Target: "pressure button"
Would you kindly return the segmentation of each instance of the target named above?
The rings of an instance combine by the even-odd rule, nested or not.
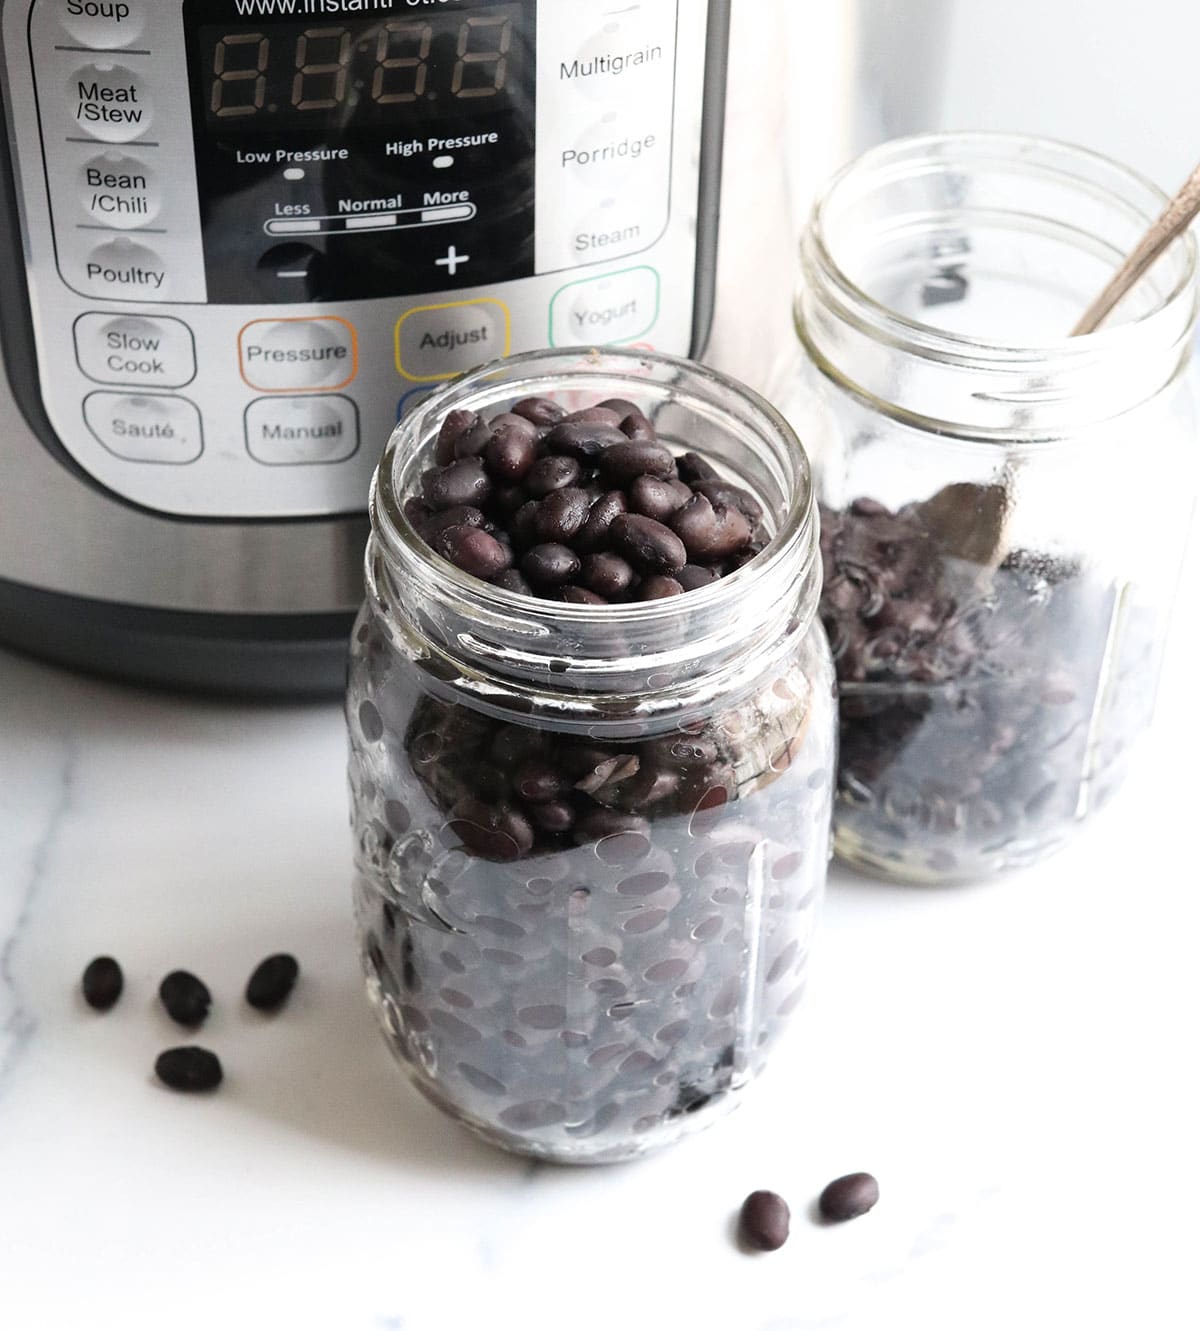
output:
[[[104,142],[121,143],[137,139],[147,131],[153,121],[153,107],[145,80],[129,68],[102,61],[82,67],[72,77],[66,89],[70,122],[82,133]]]
[[[292,390],[314,391],[340,388],[350,383],[357,374],[357,338],[353,326],[343,318],[328,316],[251,321],[239,334],[239,352],[242,377],[248,385],[260,391],[277,392]]]

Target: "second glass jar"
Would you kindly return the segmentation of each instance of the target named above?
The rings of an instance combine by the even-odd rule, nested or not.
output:
[[[506,1149],[567,1162],[618,1160],[666,1143],[724,1111],[762,1064],[804,989],[808,952],[828,860],[835,740],[834,673],[816,613],[820,582],[815,505],[806,458],[789,429],[767,404],[722,377],[672,358],[611,351],[536,354],[485,367],[438,394],[397,429],[381,464],[373,496],[367,599],[354,637],[348,708],[357,866],[356,902],[368,988],[390,1045],[420,1090],[454,1117]],[[460,407],[493,418],[533,394],[573,409],[611,397],[632,400],[673,448],[699,451],[755,492],[769,517],[770,543],[745,566],[703,589],[663,600],[599,606],[534,599],[470,578],[431,552],[403,513],[445,414]]]

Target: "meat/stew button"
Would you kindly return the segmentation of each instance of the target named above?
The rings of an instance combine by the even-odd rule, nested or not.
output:
[[[354,327],[346,320],[333,316],[254,320],[244,326],[239,335],[239,354],[242,377],[251,387],[263,392],[316,391],[340,388],[350,383],[357,375],[357,337]]]

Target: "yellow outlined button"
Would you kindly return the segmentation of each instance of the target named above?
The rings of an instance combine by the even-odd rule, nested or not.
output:
[[[511,316],[507,305],[493,297],[414,307],[401,317],[395,327],[396,366],[400,375],[415,383],[438,382],[471,369],[484,362],[509,354],[511,342]]]

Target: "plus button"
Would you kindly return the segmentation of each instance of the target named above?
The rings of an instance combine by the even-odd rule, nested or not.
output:
[[[445,257],[435,260],[436,265],[446,267],[450,276],[455,276],[458,267],[470,261],[470,255],[459,255],[455,247],[451,244]]]

